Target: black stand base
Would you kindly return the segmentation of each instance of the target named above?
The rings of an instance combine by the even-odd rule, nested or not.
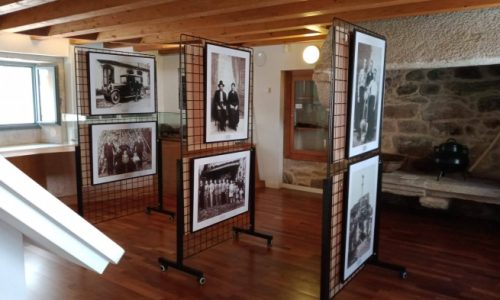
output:
[[[268,234],[261,233],[254,230],[254,228],[249,229],[245,229],[236,227],[233,227],[234,237],[236,239],[238,239],[240,233],[241,233],[253,236],[267,240],[267,246],[269,247],[273,246],[272,245],[273,236]]]
[[[181,262],[171,261],[165,258],[161,257],[158,260],[162,272],[166,271],[169,267],[171,267],[183,272],[184,272],[196,277],[200,285],[204,285],[206,281],[206,279],[204,276],[203,272],[185,265]]]
[[[176,213],[171,211],[165,210],[163,208],[159,207],[147,207],[146,209],[146,213],[149,214],[151,214],[152,211],[159,213],[168,215],[171,220],[175,219]]]
[[[381,261],[377,258],[374,258],[370,260],[369,259],[368,263],[375,266],[386,269],[398,272],[400,277],[400,278],[405,279],[408,277],[408,274],[405,267],[402,266]]]

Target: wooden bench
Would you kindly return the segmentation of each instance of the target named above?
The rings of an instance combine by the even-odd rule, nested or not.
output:
[[[382,178],[382,191],[394,194],[407,196],[420,197],[419,201],[423,206],[435,208],[448,209],[451,199],[459,199],[500,205],[500,183],[498,182],[474,178],[468,178],[465,180],[460,177],[444,177],[437,181],[435,174],[423,174],[398,171],[390,173],[383,173]]]

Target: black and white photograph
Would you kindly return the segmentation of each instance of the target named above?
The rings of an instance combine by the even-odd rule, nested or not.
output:
[[[350,165],[349,168],[345,209],[344,212],[344,229],[343,258],[343,274],[342,278],[344,281],[348,278],[371,257],[374,251],[374,245],[375,219],[378,187],[379,165],[379,155],[366,160]]]
[[[88,52],[88,59],[89,90],[90,108],[90,115],[124,114],[147,113],[154,113],[156,109],[155,97],[156,93],[155,78],[155,59],[151,57]]]
[[[250,171],[250,151],[241,151],[232,153],[201,158],[193,159],[193,183],[192,230],[193,232],[207,227],[228,219],[248,211]]]
[[[383,105],[384,74],[385,66],[385,60],[386,40],[357,31],[354,31],[353,49],[351,57],[350,115],[349,136],[348,134],[349,143],[347,156],[350,158],[379,148],[381,129],[381,113]]]
[[[250,76],[250,52],[216,45],[207,43],[205,50],[206,65],[205,82],[205,114],[205,143],[248,139],[249,94]]]
[[[137,177],[155,174],[157,169],[156,160],[156,122],[135,122],[131,123],[103,124],[91,125],[92,174],[92,184],[99,184]]]

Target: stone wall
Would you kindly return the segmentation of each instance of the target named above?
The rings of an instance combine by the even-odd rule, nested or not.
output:
[[[383,152],[405,154],[412,158],[413,163],[407,164],[407,168],[425,169],[429,168],[428,161],[432,153],[433,147],[445,142],[449,138],[453,138],[469,147],[471,165],[484,152],[500,130],[500,65],[486,66],[407,70],[386,70],[386,78],[384,116],[382,148]],[[500,141],[478,166],[472,175],[500,180]]]
[[[323,189],[323,181],[326,177],[326,169],[327,165],[326,162],[321,162],[303,161],[288,159],[284,159],[283,174],[283,183],[303,186],[316,188]]]

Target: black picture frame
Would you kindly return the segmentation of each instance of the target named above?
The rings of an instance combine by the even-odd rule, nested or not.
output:
[[[105,115],[148,114],[155,113],[157,109],[156,96],[156,60],[154,57],[129,54],[107,53],[88,51],[87,56],[89,111],[90,115]]]
[[[210,143],[243,140],[249,139],[249,109],[250,102],[249,98],[251,94],[250,89],[250,74],[251,52],[246,50],[238,49],[210,43],[206,43],[204,49],[204,56],[205,60],[204,65],[205,82],[204,107],[205,111],[204,120],[204,143]],[[223,92],[222,101],[219,100],[221,94],[216,91],[222,86]]]
[[[385,76],[386,40],[382,37],[369,34],[355,29],[352,34],[351,40],[349,94],[347,137],[346,155],[349,159],[380,149],[384,92]]]
[[[124,122],[119,123],[92,124],[89,128],[90,139],[91,181],[92,185],[96,185],[133,178],[157,174],[157,122]]]
[[[194,232],[206,228],[244,213],[248,212],[249,208],[250,195],[251,167],[251,150],[245,150],[217,155],[194,158],[191,161],[191,231]]]
[[[377,155],[353,164],[349,165],[346,180],[344,192],[343,227],[341,258],[342,262],[341,269],[341,281],[345,282],[360,268],[364,265],[366,261],[376,254],[377,238],[377,213],[380,182],[380,156]]]

